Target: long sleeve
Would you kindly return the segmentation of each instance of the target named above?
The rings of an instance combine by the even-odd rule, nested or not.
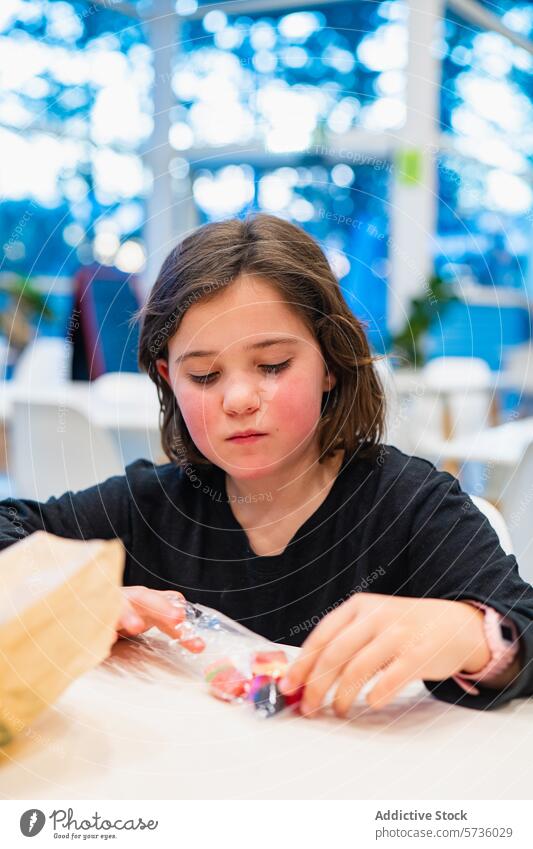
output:
[[[533,587],[520,577],[517,561],[514,556],[505,554],[491,525],[451,475],[433,470],[418,488],[415,516],[411,530],[408,555],[409,563],[409,575],[404,594],[414,597],[429,597],[453,600],[474,600],[492,607],[515,624],[520,644],[521,673],[503,690],[495,690],[479,684],[479,695],[467,694],[452,678],[441,682],[427,681],[423,682],[435,696],[445,701],[473,708],[491,709],[516,697],[533,695]]]
[[[131,535],[131,514],[128,481],[126,475],[112,477],[102,483],[78,492],[68,492],[57,498],[53,497],[45,502],[11,498],[0,502],[0,550],[39,530],[44,530],[61,537],[76,539],[110,539],[119,536],[127,546]]]

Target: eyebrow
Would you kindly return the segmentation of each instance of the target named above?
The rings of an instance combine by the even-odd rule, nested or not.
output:
[[[244,345],[244,350],[246,351],[266,348],[275,345],[286,343],[299,344],[299,340],[293,337],[279,337],[268,339],[251,344]],[[217,356],[219,352],[211,350],[196,350],[180,355],[176,358],[175,363],[181,363],[190,358],[199,358],[209,356]]]

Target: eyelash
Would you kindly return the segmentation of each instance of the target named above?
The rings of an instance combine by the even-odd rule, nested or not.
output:
[[[267,370],[267,374],[278,374],[289,366],[291,359],[289,359],[281,363],[265,365],[260,366],[260,368]],[[214,377],[217,373],[212,373],[205,375],[188,375],[193,382],[208,385],[214,381],[208,379]]]

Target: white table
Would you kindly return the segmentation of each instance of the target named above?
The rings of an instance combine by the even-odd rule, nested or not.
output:
[[[223,704],[208,695],[204,684],[182,673],[176,651],[156,630],[137,641],[118,641],[109,660],[71,685],[58,702],[35,722],[27,735],[6,749],[0,757],[0,799],[280,799],[379,799],[384,798],[449,799],[529,799],[531,794],[531,765],[533,761],[533,701],[524,698],[491,712],[479,712],[438,702],[419,683],[412,686],[390,706],[374,714],[361,705],[353,709],[350,721],[342,721],[330,714],[312,720],[290,715],[261,721],[246,707]]]
[[[0,394],[0,412],[7,420],[10,417],[13,401],[39,400],[60,405],[72,405],[83,411],[96,424],[109,429],[118,428],[158,431],[159,409],[155,388],[154,389],[152,405],[146,402],[146,397],[137,397],[127,401],[123,397],[111,402],[99,394],[93,383],[86,381],[67,381],[46,386],[31,385],[30,387],[7,381],[2,384]]]
[[[466,437],[440,442],[440,458],[464,462],[468,461],[485,463],[513,469],[521,460],[529,444],[533,442],[533,416],[513,421],[491,428],[486,428]]]
[[[6,381],[0,387],[0,417],[8,423],[11,417],[14,402],[41,402],[54,405],[60,410],[76,409],[83,413],[92,425],[109,432],[116,444],[118,452],[125,465],[141,456],[152,457],[163,460],[160,437],[159,418],[159,406],[155,386],[151,398],[145,390],[132,397],[127,397],[123,394],[112,399],[99,392],[96,384],[84,381],[64,381],[44,386],[19,384],[14,381]],[[145,381],[150,382],[147,376]]]
[[[428,381],[423,369],[417,369],[408,367],[391,370],[394,384],[399,394],[404,396],[418,394],[435,394],[447,396],[467,390],[471,392],[481,391],[485,392],[486,388],[480,389],[465,387],[464,383],[454,385],[453,380],[448,384],[443,384],[436,387],[432,382]],[[522,387],[516,377],[505,370],[492,372],[489,388],[494,392],[515,390],[520,391]]]
[[[443,439],[432,435],[431,446],[431,457],[434,462],[447,463],[479,462],[508,471],[514,469],[521,461],[529,444],[533,442],[533,417],[527,417],[491,427],[482,427],[478,430],[462,437]],[[398,396],[407,399],[428,393],[434,396],[441,396],[447,403],[456,391],[453,385],[437,388],[427,384],[423,372],[413,369],[401,369],[394,372],[393,383]],[[492,391],[511,387],[510,379],[503,373],[494,374]]]

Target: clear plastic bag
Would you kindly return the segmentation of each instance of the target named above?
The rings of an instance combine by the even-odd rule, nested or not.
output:
[[[176,646],[180,653],[183,665],[194,675],[203,679],[210,694],[223,701],[242,704],[247,703],[259,717],[268,718],[290,709],[296,710],[301,698],[301,692],[286,697],[279,691],[278,683],[299,650],[290,646],[281,646],[258,635],[216,610],[184,601],[183,606],[187,617],[180,627],[180,641],[176,640]]]

